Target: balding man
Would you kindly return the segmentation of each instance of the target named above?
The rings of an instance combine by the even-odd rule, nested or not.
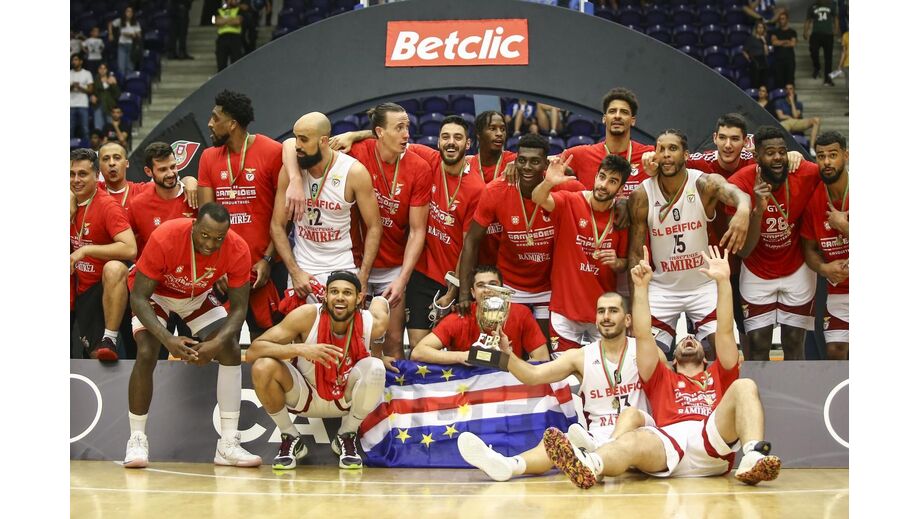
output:
[[[289,286],[302,298],[311,293],[310,282],[314,278],[325,286],[329,273],[341,270],[356,271],[363,287],[367,287],[368,276],[378,251],[382,228],[370,175],[366,168],[354,158],[330,149],[331,124],[324,114],[312,111],[298,119],[293,128],[294,138],[284,142],[284,149],[296,149],[296,164],[284,163],[286,174],[280,176],[271,225],[271,234],[276,250],[289,271]],[[294,220],[294,241],[292,250],[287,233],[288,213],[285,206],[285,194],[289,181],[293,186],[301,185],[307,201],[302,217]],[[355,266],[352,250],[351,230],[352,206],[356,206],[367,229],[363,253],[364,261],[359,271]]]

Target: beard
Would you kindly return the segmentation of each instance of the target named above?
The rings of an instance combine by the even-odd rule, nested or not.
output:
[[[354,308],[346,309],[344,316],[340,318],[335,314],[335,310],[334,305],[327,301],[325,306],[328,314],[333,321],[338,322],[346,322],[350,320],[354,315],[356,309]]]
[[[321,149],[318,148],[315,154],[306,154],[306,151],[302,157],[299,153],[297,157],[298,164],[301,169],[308,169],[319,163],[322,159]]]
[[[599,333],[603,339],[608,339],[606,340],[614,339],[618,337],[623,334],[623,329],[619,327],[615,327],[609,331],[602,331],[598,328]]]
[[[844,167],[838,170],[833,168],[834,173],[829,176],[824,172],[827,170],[823,169],[820,172],[820,176],[823,182],[827,185],[833,184],[840,178],[844,171]]]
[[[452,160],[448,160],[448,159],[445,155],[445,150],[439,150],[440,157],[446,166],[451,166],[455,165],[465,158],[462,153],[458,153],[457,158]]]
[[[170,180],[168,176],[161,179],[154,178],[153,180],[156,185],[161,187],[165,189],[171,189],[177,185],[177,176],[172,176]]]
[[[778,176],[769,166],[770,165],[759,164],[762,178],[772,184],[780,184],[785,182],[788,176],[789,169],[788,162],[785,162],[782,171]]]
[[[679,364],[701,364],[704,360],[704,353],[702,348],[696,349],[690,352],[686,351],[682,348],[678,348],[674,354],[674,360]]]
[[[602,194],[599,197],[598,192],[596,188],[592,191],[592,195],[597,202],[604,203],[609,201],[615,197],[615,193],[606,192],[606,195]]]
[[[213,147],[219,147],[225,145],[229,139],[229,133],[221,136],[218,136],[212,133],[211,132],[210,137]]]

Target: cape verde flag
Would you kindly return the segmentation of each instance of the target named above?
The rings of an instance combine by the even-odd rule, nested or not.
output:
[[[498,452],[507,456],[517,455],[537,445],[548,427],[553,426],[565,431],[569,425],[578,421],[570,387],[567,382],[539,385],[525,385],[509,373],[485,368],[460,365],[443,365],[397,361],[398,374],[387,371],[383,400],[364,420],[359,431],[368,466],[383,467],[420,467],[471,468],[460,456],[456,443],[458,435],[465,431],[473,432]]]

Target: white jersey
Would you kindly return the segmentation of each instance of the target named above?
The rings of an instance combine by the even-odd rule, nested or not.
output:
[[[361,310],[363,329],[361,332],[364,344],[370,354],[370,346],[372,342],[371,334],[373,325],[373,316],[369,310]],[[301,356],[297,356],[292,363],[309,380],[315,381],[315,376],[313,373],[313,361],[308,360]],[[323,310],[323,304],[316,303],[316,317],[312,326],[304,342],[306,344],[316,344],[318,341],[318,328],[320,319],[320,315]],[[351,359],[352,367],[354,364],[355,360]]]
[[[642,184],[648,196],[648,225],[651,247],[651,263],[654,268],[651,287],[675,291],[693,291],[712,281],[698,270],[705,265],[702,254],[709,247],[708,224],[715,218],[708,218],[697,188],[697,181],[703,173],[693,169],[688,169],[688,178],[681,193],[677,194],[673,206],[662,193],[655,177],[644,180]]]
[[[630,406],[650,414],[648,401],[639,376],[636,356],[637,346],[634,338],[627,337],[626,349],[620,369],[620,383],[616,385],[615,376],[618,362],[607,359],[602,354],[599,340],[583,346],[584,355],[583,374],[580,392],[582,397],[587,428],[597,439],[602,441],[611,435],[620,412]],[[606,362],[607,369],[616,387],[611,387],[602,362]],[[614,404],[615,399],[619,404]]]
[[[351,227],[351,209],[355,202],[347,202],[345,196],[346,181],[349,169],[357,160],[345,154],[336,152],[334,163],[327,173],[325,183],[321,186],[322,179],[316,179],[304,171],[303,174],[306,204],[303,216],[300,221],[295,222],[295,234],[293,250],[296,262],[300,268],[311,274],[351,269],[355,268],[352,252]],[[319,191],[319,196],[315,202],[311,197]]]

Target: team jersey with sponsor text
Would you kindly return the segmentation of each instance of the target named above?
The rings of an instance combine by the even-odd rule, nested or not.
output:
[[[508,336],[512,348],[516,356],[523,358],[523,351],[530,353],[541,346],[546,344],[546,339],[529,309],[523,305],[511,303],[508,317],[501,330]],[[468,351],[473,344],[479,339],[481,330],[476,319],[476,311],[477,305],[475,301],[471,306],[470,313],[465,316],[461,316],[457,313],[450,313],[436,325],[432,331],[441,342],[446,350],[453,351]]]
[[[131,229],[126,212],[119,202],[108,194],[104,188],[98,188],[89,202],[78,206],[75,215],[70,224],[70,249],[72,253],[84,245],[107,245],[114,242],[114,237],[121,232]],[[75,264],[74,268],[76,273],[77,283],[77,290],[76,295],[81,295],[87,290],[101,281],[103,267],[108,260],[103,260],[87,256]]]
[[[593,190],[595,181],[601,162],[608,154],[604,141],[593,145],[581,145],[566,149],[562,154],[563,161],[569,156],[573,156],[570,166],[575,173],[576,177],[584,186],[588,190]],[[631,172],[616,198],[628,198],[629,194],[639,186],[648,176],[642,164],[642,154],[648,151],[654,151],[654,146],[642,144],[635,141],[630,141],[631,151],[631,157],[625,156],[630,152],[629,147],[626,151],[616,154],[628,159],[632,167]]]
[[[803,217],[801,233],[802,237],[817,242],[825,262],[849,259],[849,242],[848,238],[830,226],[827,219],[828,205],[828,193],[824,186],[820,185],[815,190]],[[849,294],[849,277],[836,285],[828,284],[827,290],[829,294]],[[844,201],[836,200],[834,205],[837,210],[845,211],[849,209],[849,196],[848,193]]]
[[[653,374],[644,384],[644,390],[648,398],[656,426],[660,428],[675,423],[691,420],[700,421],[706,419],[714,410],[729,387],[739,376],[739,368],[737,364],[730,370],[724,369],[719,361],[714,361],[703,371],[693,377],[677,373],[662,361],[658,363]]]
[[[602,354],[599,340],[582,347],[584,353],[583,374],[580,390],[587,427],[600,441],[611,436],[619,415],[629,406],[650,413],[648,399],[642,389],[643,385],[639,377],[636,356],[636,340],[632,337],[626,337],[626,347],[621,364],[619,359],[613,360]],[[619,369],[620,383],[616,383],[616,373]]]
[[[178,218],[195,218],[198,210],[191,208],[185,200],[184,189],[180,181],[178,195],[170,199],[163,199],[154,189],[150,189],[137,196],[135,201],[127,210],[129,222],[135,234],[138,248],[138,258],[142,253],[145,245],[153,231],[164,222]]]
[[[123,207],[128,211],[138,196],[147,191],[153,189],[154,182],[138,182],[126,181],[126,186],[118,191],[109,191],[104,181],[98,181],[98,187],[103,189]]]

